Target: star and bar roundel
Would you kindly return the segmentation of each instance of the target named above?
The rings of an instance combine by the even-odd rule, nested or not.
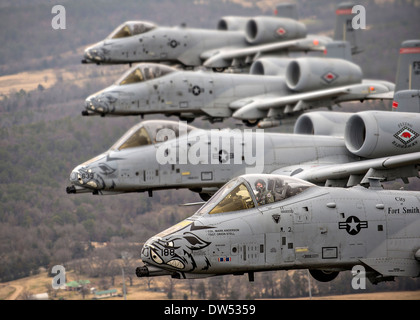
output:
[[[368,228],[368,222],[366,221],[360,221],[359,217],[353,216],[349,216],[346,220],[345,222],[339,222],[339,229],[344,229],[351,235],[355,235],[359,233],[363,228]]]

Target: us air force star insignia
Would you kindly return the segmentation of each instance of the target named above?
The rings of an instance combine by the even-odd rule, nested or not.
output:
[[[196,86],[195,85],[192,89],[192,93],[196,96],[198,96],[201,92],[201,91],[200,87]]]
[[[228,158],[228,154],[227,151],[223,150],[220,150],[219,153],[219,162],[222,163],[223,163],[227,162]]]
[[[351,235],[355,235],[359,233],[362,228],[368,228],[368,222],[366,221],[360,221],[357,217],[353,216],[351,216],[347,218],[346,222],[339,222],[339,229],[346,229],[347,232]]]
[[[169,44],[172,48],[176,48],[178,44],[176,40],[171,40],[169,43]]]

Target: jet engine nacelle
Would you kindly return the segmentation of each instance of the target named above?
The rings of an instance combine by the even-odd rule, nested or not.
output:
[[[344,131],[347,120],[355,113],[335,112],[310,112],[301,115],[295,122],[294,131],[295,134],[319,135],[340,136],[344,136]]]
[[[359,112],[351,116],[347,122],[344,135],[346,146],[350,152],[358,156],[368,158],[372,158],[409,153],[420,151],[419,135],[420,133],[420,114],[404,112],[398,113],[386,111],[367,111],[363,112]]]
[[[313,58],[299,58],[290,62],[286,70],[286,82],[289,89],[300,92],[301,91],[307,91],[352,84],[361,83],[363,75],[360,67],[353,63],[342,59],[324,58]]]
[[[227,31],[244,31],[247,23],[250,19],[248,17],[230,16],[225,16],[227,17],[222,17],[219,21],[217,27],[218,30]]]
[[[306,37],[307,32],[306,27],[303,23],[292,19],[273,17],[256,17],[251,19],[247,22],[245,31],[246,33],[246,39],[248,43],[253,45],[277,41],[288,40]]]
[[[260,58],[251,65],[249,73],[255,75],[284,75],[286,71],[287,67],[291,60],[287,58],[284,59],[280,58]]]

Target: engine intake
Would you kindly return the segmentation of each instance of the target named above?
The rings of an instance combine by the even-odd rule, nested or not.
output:
[[[274,41],[298,39],[306,37],[307,33],[306,26],[302,23],[293,19],[273,17],[255,17],[248,21],[245,28],[247,42],[254,45],[256,44],[269,43]]]
[[[251,65],[249,73],[255,75],[284,75],[286,71],[288,65],[290,61],[289,59],[275,58],[260,58]]]
[[[344,131],[347,120],[353,115],[353,113],[335,112],[325,112],[312,112],[303,114],[299,117],[295,123],[294,130],[294,134],[324,135],[335,136],[344,136]]]
[[[399,113],[384,111],[365,111],[352,115],[347,122],[344,135],[346,146],[350,152],[360,157],[371,158],[402,154],[416,152],[420,151],[419,137],[420,133],[420,114],[414,113]]]
[[[250,19],[246,17],[232,16],[225,16],[227,17],[222,17],[219,21],[217,27],[218,30],[227,31],[245,31],[245,29],[246,25],[249,20]]]
[[[362,71],[359,66],[351,62],[342,59],[324,58],[299,58],[290,62],[286,70],[286,83],[290,90],[297,91],[307,91],[360,83],[362,82]]]

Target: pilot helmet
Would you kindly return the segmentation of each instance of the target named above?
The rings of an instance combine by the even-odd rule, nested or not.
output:
[[[255,183],[255,187],[257,191],[263,191],[265,189],[265,185],[266,185],[264,180],[260,179],[258,179]]]

